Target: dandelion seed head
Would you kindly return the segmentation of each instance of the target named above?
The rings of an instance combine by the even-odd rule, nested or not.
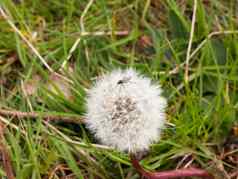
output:
[[[102,143],[118,149],[122,151],[125,151],[133,153],[148,150],[150,144],[158,140],[165,121],[165,116],[166,100],[161,95],[161,89],[159,85],[154,85],[150,79],[141,75],[131,68],[126,70],[116,70],[102,76],[97,80],[92,88],[88,92],[87,104],[86,125]]]

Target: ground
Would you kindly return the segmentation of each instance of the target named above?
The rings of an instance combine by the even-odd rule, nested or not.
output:
[[[107,179],[116,178],[128,179],[139,178],[137,172],[133,169],[127,154],[112,150],[100,144],[84,126],[85,102],[86,92],[98,76],[113,69],[131,67],[137,69],[141,73],[151,78],[163,88],[163,96],[168,99],[167,118],[167,124],[159,141],[151,146],[150,151],[146,152],[142,158],[141,163],[145,168],[158,171],[193,166],[205,169],[212,173],[216,174],[215,178],[236,178],[238,163],[238,131],[237,127],[238,95],[238,13],[238,2],[234,0],[223,1],[215,0],[167,0],[163,1],[155,0],[79,0],[64,1],[56,0],[52,1],[30,0],[1,0],[0,5],[0,89],[1,163],[0,174],[3,179],[10,175],[25,179],[32,178],[103,178]]]

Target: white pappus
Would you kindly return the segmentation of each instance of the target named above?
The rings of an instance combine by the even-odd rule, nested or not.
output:
[[[97,80],[92,88],[88,92],[88,96],[86,100],[87,113],[85,122],[90,131],[95,134],[96,138],[100,140],[104,144],[118,149],[121,151],[126,151],[132,153],[148,150],[151,143],[159,140],[160,134],[165,122],[165,110],[167,103],[164,97],[161,96],[161,89],[159,85],[154,85],[149,78],[145,77],[134,70],[130,68],[125,70],[115,70],[110,73],[103,75]]]

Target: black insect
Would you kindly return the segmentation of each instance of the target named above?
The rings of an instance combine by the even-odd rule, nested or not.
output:
[[[118,81],[117,84],[119,85],[127,83],[130,81],[131,77],[124,77],[124,78]]]

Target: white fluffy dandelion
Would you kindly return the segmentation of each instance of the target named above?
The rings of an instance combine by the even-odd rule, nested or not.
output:
[[[161,95],[161,87],[152,83],[150,79],[139,74],[131,68],[126,70],[116,70],[99,78],[92,89],[90,89],[88,93],[87,104],[86,125],[102,143],[118,149],[122,151],[126,151],[132,153],[147,150],[152,142],[159,140],[160,133],[165,121],[165,116],[166,100]]]

